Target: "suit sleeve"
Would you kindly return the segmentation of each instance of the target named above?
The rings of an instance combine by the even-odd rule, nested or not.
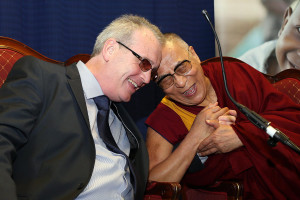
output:
[[[17,199],[16,194],[16,187],[13,178],[13,163],[16,158],[18,150],[22,148],[27,143],[30,136],[30,132],[36,121],[40,111],[42,99],[42,94],[39,88],[43,88],[42,81],[42,73],[40,72],[39,63],[35,62],[35,58],[26,56],[16,62],[8,76],[6,81],[0,89],[0,178],[0,190],[1,198],[8,199]]]

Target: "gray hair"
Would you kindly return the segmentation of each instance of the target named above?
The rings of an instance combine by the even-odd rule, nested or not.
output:
[[[99,54],[101,52],[105,42],[110,38],[114,38],[119,41],[128,41],[130,40],[133,33],[137,30],[142,28],[146,28],[152,31],[154,35],[157,39],[160,44],[163,45],[164,41],[164,37],[158,27],[151,23],[146,19],[143,17],[135,15],[123,15],[114,20],[106,27],[104,29],[98,36],[95,43],[92,55],[91,54],[92,57]]]

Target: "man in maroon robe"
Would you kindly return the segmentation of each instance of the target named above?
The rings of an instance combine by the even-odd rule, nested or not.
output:
[[[218,180],[240,180],[244,183],[244,199],[297,199],[300,195],[300,155],[286,145],[279,143],[273,148],[267,144],[269,137],[265,132],[254,125],[240,112],[226,94],[222,74],[222,70],[219,58],[215,58],[201,62],[192,47],[187,45],[183,40],[174,34],[167,34],[165,47],[163,49],[163,57],[158,73],[158,77],[156,81],[166,94],[166,96],[147,120],[148,129],[147,136],[147,147],[149,152],[150,164],[149,180],[165,182],[176,181],[191,186],[204,186],[212,184]],[[261,73],[239,60],[232,58],[224,58],[228,88],[233,98],[238,102],[254,111],[269,121],[273,127],[277,128],[287,135],[296,145],[300,146],[300,106],[296,104],[286,95],[276,90],[265,78]],[[237,117],[235,123],[230,125],[221,123],[212,125],[207,119],[218,119],[219,115],[212,115],[220,110],[210,111],[209,105],[216,102],[220,108],[228,107],[237,111]],[[201,170],[191,173],[186,172],[197,151],[199,156],[208,156]],[[191,117],[195,120],[191,127],[187,124]],[[179,143],[178,147],[173,152],[173,146]]]

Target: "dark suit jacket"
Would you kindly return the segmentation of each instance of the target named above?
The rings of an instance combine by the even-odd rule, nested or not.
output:
[[[66,67],[45,62],[31,56],[27,56],[17,61],[0,90],[0,199],[7,199],[53,199],[57,200],[64,199],[73,199],[80,194],[88,183],[92,174],[95,160],[95,148],[89,125],[88,116],[79,73],[75,64]],[[138,144],[132,145],[130,157],[136,174],[135,189],[135,199],[142,199],[148,174],[148,154],[143,140],[133,121],[119,103],[115,104],[119,110],[120,116],[128,128],[126,131],[131,144],[134,144],[133,137],[137,138]]]

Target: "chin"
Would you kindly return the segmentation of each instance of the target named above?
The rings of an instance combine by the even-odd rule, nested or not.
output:
[[[123,102],[129,102],[131,99],[131,95],[127,95],[129,96],[122,97],[121,100]]]

